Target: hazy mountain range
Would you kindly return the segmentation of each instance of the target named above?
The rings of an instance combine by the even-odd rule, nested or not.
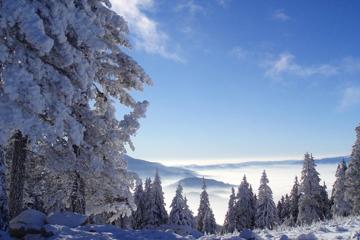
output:
[[[187,165],[183,167],[194,171],[208,169],[208,170],[213,169],[217,169],[236,168],[252,166],[262,166],[267,167],[265,166],[284,165],[299,165],[303,164],[303,160],[280,160],[276,161],[252,161],[237,163],[212,164],[208,165]],[[316,164],[335,164],[339,163],[339,162],[344,159],[347,163],[350,159],[350,156],[339,156],[341,157],[336,157],[317,159],[315,160]]]

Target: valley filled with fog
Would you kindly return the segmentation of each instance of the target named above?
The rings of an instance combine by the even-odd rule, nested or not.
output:
[[[225,164],[202,166],[195,165],[179,167],[169,167],[161,164],[135,159],[128,157],[129,166],[129,170],[138,173],[143,180],[147,177],[153,178],[157,168],[161,177],[166,205],[168,211],[175,193],[178,182],[183,179],[187,179],[186,183],[181,183],[184,189],[184,193],[187,198],[190,209],[196,214],[199,203],[199,198],[202,184],[200,180],[203,177],[209,181],[209,179],[216,180],[215,182],[207,182],[210,201],[217,223],[222,225],[227,209],[228,201],[232,185],[236,190],[245,174],[248,181],[252,186],[254,193],[257,193],[260,182],[260,178],[263,170],[266,170],[269,180],[269,184],[272,189],[275,203],[280,199],[282,194],[289,193],[293,184],[295,176],[301,177],[302,160],[284,161],[279,161],[251,162],[236,164]],[[332,187],[335,180],[335,175],[337,164],[343,157],[323,159],[317,160],[317,169],[320,174],[321,184],[325,181],[330,196]]]

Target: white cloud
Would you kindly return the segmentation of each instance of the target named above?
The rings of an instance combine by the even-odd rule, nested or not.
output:
[[[231,0],[216,0],[218,4],[224,8],[226,8],[229,4]]]
[[[193,16],[200,13],[203,14],[206,12],[204,7],[198,4],[197,4],[192,0],[187,0],[183,1],[176,6],[176,11],[186,11],[192,15]]]
[[[343,92],[343,94],[340,102],[339,107],[340,110],[344,110],[355,106],[360,106],[360,87],[347,87]]]
[[[331,76],[335,75],[339,73],[339,67],[335,65],[328,64],[324,64],[312,66],[301,65],[295,62],[295,56],[290,53],[286,52],[279,55],[276,59],[268,61],[264,64],[266,68],[266,75],[272,77],[276,78],[280,78],[285,74],[298,76],[299,77],[308,77],[316,75],[325,76]]]
[[[286,21],[290,20],[290,16],[287,15],[283,9],[279,9],[275,11],[272,17],[273,17],[273,19],[285,22]]]
[[[123,16],[128,23],[129,24],[130,32],[134,31],[135,37],[135,47],[143,50],[148,53],[157,54],[168,59],[174,60],[180,62],[184,62],[184,59],[178,55],[177,51],[170,50],[169,44],[170,40],[168,35],[163,31],[159,27],[157,22],[146,15],[143,11],[150,10],[154,7],[154,0],[113,0],[112,2],[113,8],[119,15]]]
[[[248,55],[248,51],[238,46],[235,47],[230,50],[230,55],[240,60],[244,60]]]

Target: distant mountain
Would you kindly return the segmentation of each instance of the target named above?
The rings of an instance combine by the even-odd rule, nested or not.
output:
[[[194,171],[199,170],[221,169],[234,168],[253,166],[264,166],[285,165],[301,165],[303,162],[303,160],[282,160],[280,161],[253,161],[238,163],[215,164],[207,165],[188,165],[184,166],[184,168],[194,170]],[[344,156],[340,157],[334,157],[330,158],[316,159],[316,164],[336,164],[340,162],[341,160],[345,159],[346,163],[350,160],[350,156]]]
[[[190,178],[185,178],[180,180],[175,183],[170,185],[170,187],[177,187],[178,184],[180,184],[185,188],[194,188],[201,189],[201,188],[203,185],[203,179],[198,177],[188,177]],[[205,182],[208,188],[226,188],[228,189],[232,187],[235,187],[235,185],[230,184],[219,181],[212,179],[206,179],[205,177]]]
[[[178,178],[196,177],[197,173],[194,171],[186,169],[182,167],[169,167],[159,163],[147,161],[130,157],[131,156],[125,155],[125,159],[128,163],[128,170],[136,173],[142,178],[150,177],[153,178],[156,170],[157,168],[161,177],[171,178],[175,178],[180,179]]]

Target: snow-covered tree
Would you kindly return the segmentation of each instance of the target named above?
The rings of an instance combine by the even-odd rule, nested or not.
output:
[[[321,220],[323,220],[331,218],[331,204],[330,200],[328,196],[327,189],[327,187],[324,181],[323,184],[320,189],[320,202],[319,200],[321,215]]]
[[[156,170],[155,177],[151,187],[153,201],[150,201],[154,204],[151,208],[153,212],[152,214],[153,218],[152,225],[159,226],[162,224],[166,224],[168,220],[168,215],[165,208],[164,195],[162,189],[160,177],[158,171],[159,170]]]
[[[209,198],[208,194],[206,190],[206,185],[205,180],[203,177],[203,182],[202,191],[200,195],[200,202],[198,210],[197,219],[197,229],[201,232],[211,234],[215,233],[216,229],[216,224],[215,220],[214,215],[210,206]]]
[[[225,233],[231,233],[235,231],[236,219],[236,214],[235,205],[236,201],[235,190],[232,186],[231,192],[232,191],[230,196],[228,204],[228,209],[225,218],[222,232]]]
[[[316,170],[316,165],[313,157],[307,152],[305,155],[302,172],[300,187],[299,211],[297,221],[298,224],[310,224],[315,221],[321,220],[321,212],[322,212],[320,204],[320,194],[321,188],[319,183],[320,181],[319,174]]]
[[[300,195],[298,178],[296,175],[293,186],[290,193],[290,218],[289,225],[293,225],[292,226],[296,224],[299,210],[299,203]]]
[[[137,185],[135,189],[134,196],[134,200],[136,207],[136,211],[133,212],[132,217],[132,225],[134,229],[140,229],[144,227],[145,226],[144,217],[146,212],[145,205],[145,200],[144,192],[141,180]]]
[[[252,227],[255,227],[255,215],[257,207],[258,202],[257,201],[257,197],[252,188],[251,183],[249,189],[251,201],[252,202],[251,207],[252,207],[252,211],[254,214],[252,215],[251,224]]]
[[[277,205],[277,209],[279,221],[279,223],[283,223],[285,219],[284,216],[283,210],[285,206],[285,199],[283,195],[279,201],[278,201]]]
[[[359,125],[356,129],[356,141],[353,147],[351,157],[348,168],[346,171],[346,195],[350,201],[352,205],[352,213],[356,214],[356,215],[360,214],[360,159],[360,127]]]
[[[271,189],[268,185],[269,181],[268,179],[265,171],[263,171],[263,172],[260,183],[258,194],[258,201],[255,219],[256,223],[256,226],[260,228],[264,228],[273,229],[274,227],[278,222],[278,215],[275,203],[274,203]]]
[[[183,189],[181,185],[179,184],[176,191],[176,194],[172,201],[171,206],[170,204],[171,210],[169,216],[169,224],[179,225],[193,227],[194,221],[189,215],[189,211],[185,210],[188,208],[185,200],[182,194]]]
[[[351,212],[351,205],[347,198],[345,194],[346,190],[346,173],[347,167],[346,163],[343,159],[338,165],[336,172],[336,178],[332,191],[332,198],[333,204],[331,210],[332,214],[335,216],[348,216]]]
[[[6,189],[6,170],[4,153],[2,148],[0,144],[0,230],[4,230],[7,228],[8,220],[8,201]]]
[[[153,208],[155,204],[154,203],[154,199],[152,189],[152,182],[150,178],[146,178],[145,183],[144,190],[144,194],[145,210],[143,219],[145,224],[145,225],[152,226],[154,222],[154,217],[153,212],[154,214]]]
[[[194,229],[196,228],[196,221],[194,217],[193,213],[189,207],[188,205],[186,195],[184,198],[185,203],[184,212],[185,219],[187,219],[187,222],[191,224],[189,226]]]
[[[254,197],[251,192],[249,184],[246,179],[246,176],[244,176],[242,181],[238,189],[237,196],[237,200],[235,205],[236,217],[236,230],[241,231],[245,228],[252,228],[254,227],[253,223],[254,215],[255,217],[254,201]]]
[[[17,130],[29,139],[28,149],[46,157],[45,167],[50,171],[61,172],[71,172],[78,171],[86,186],[86,210],[90,215],[109,211],[113,220],[124,214],[128,214],[133,204],[128,185],[127,164],[122,159],[126,144],[133,148],[131,138],[139,127],[138,118],[143,118],[148,102],[138,102],[131,97],[130,91],[143,89],[144,85],[151,84],[151,80],[136,63],[121,48],[130,46],[126,36],[128,32],[126,21],[111,10],[110,0],[74,1],[44,1],[2,0],[0,7],[0,123],[0,145],[4,145]],[[132,110],[121,120],[115,119],[115,106],[116,101]],[[73,146],[78,146],[82,151],[78,157],[73,151]],[[67,173],[59,176],[69,177]]]

